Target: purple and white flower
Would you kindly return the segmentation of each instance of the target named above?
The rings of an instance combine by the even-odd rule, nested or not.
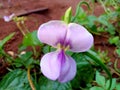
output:
[[[58,80],[58,81],[63,83],[71,80],[75,77],[76,73],[76,64],[75,60],[71,57],[65,54],[65,51],[69,49],[70,51],[75,52],[84,52],[90,49],[93,44],[93,36],[82,26],[78,24],[72,23],[66,24],[65,22],[57,20],[53,20],[43,24],[39,27],[38,32],[37,34],[40,41],[47,44],[52,46],[56,48],[57,48],[57,50],[53,52],[48,53],[43,56],[40,63],[41,71],[46,77],[52,80]]]
[[[13,12],[11,15],[7,16],[3,16],[4,21],[7,22],[11,21],[15,15]]]

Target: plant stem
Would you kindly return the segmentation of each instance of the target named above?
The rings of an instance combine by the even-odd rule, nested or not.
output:
[[[100,2],[103,8],[108,15],[108,11],[106,6],[105,5],[106,1],[105,3],[101,0],[100,1]]]
[[[30,86],[32,90],[36,90],[34,85],[30,77],[30,67],[28,67],[27,72],[28,79]]]
[[[26,26],[24,22],[23,21],[22,25],[27,32],[27,33],[31,33],[30,32]]]
[[[24,37],[25,35],[25,34],[22,29],[20,23],[21,22],[16,22],[17,26],[23,35]]]
[[[35,57],[36,55],[37,57],[37,52],[35,46],[32,46],[33,52]]]
[[[120,73],[120,70],[117,68],[118,60],[117,58],[114,63],[114,67],[117,72]]]

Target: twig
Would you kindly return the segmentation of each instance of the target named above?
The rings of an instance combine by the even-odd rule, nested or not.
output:
[[[34,85],[30,77],[30,67],[28,67],[27,72],[28,79],[30,86],[32,90],[36,90]]]
[[[110,69],[112,73],[114,73],[119,76],[120,76],[120,74],[112,68],[110,66],[109,69]]]
[[[48,10],[48,8],[44,7],[46,8],[41,8],[30,10],[25,10],[24,12],[18,13],[17,12],[16,16],[22,16],[27,15],[33,13],[35,13]]]

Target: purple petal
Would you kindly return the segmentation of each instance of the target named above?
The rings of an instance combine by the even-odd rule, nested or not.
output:
[[[38,37],[41,42],[48,44],[54,47],[56,47],[57,43],[61,42],[61,40],[63,44],[64,40],[64,39],[66,35],[67,30],[67,26],[64,22],[56,20],[52,20],[54,21],[50,21],[46,23],[41,25],[38,30]]]
[[[61,70],[60,75],[58,79],[58,81],[62,83],[67,82],[71,80],[75,77],[76,73],[76,62],[73,60],[74,59],[69,56],[65,56],[66,58],[65,62],[61,64],[63,65],[60,67],[62,67]]]
[[[78,24],[72,23],[71,22],[68,26],[68,29],[66,39],[66,43],[69,43],[70,45],[70,50],[74,52],[83,52],[89,50],[93,44],[93,36],[82,26]]]
[[[11,21],[12,19],[15,15],[14,13],[9,16],[3,16],[4,21],[7,22]]]
[[[56,80],[59,76],[60,75],[61,63],[59,59],[58,61],[58,56],[59,52],[53,52],[49,53],[43,56],[40,63],[41,68],[41,72],[48,78],[52,80]]]

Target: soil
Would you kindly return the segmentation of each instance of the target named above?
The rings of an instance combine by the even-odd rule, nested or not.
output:
[[[38,13],[33,13],[26,15],[27,19],[27,21],[25,23],[27,27],[30,31],[37,30],[38,28],[41,24],[46,22],[50,20],[57,20],[61,19],[61,16],[63,16],[66,9],[70,7],[71,6],[73,10],[73,14],[75,13],[75,9],[80,0],[29,0],[29,3],[28,0],[11,0],[11,4],[10,2],[9,4],[7,0],[0,0],[0,40],[1,40],[8,35],[13,32],[15,32],[15,34],[13,38],[6,44],[4,48],[5,48],[6,51],[10,51],[17,52],[18,48],[17,48],[21,42],[23,37],[23,36],[16,25],[15,22],[11,21],[9,22],[5,22],[2,17],[5,15],[9,15],[13,13],[15,13],[17,15],[26,11],[33,10],[39,8],[46,8],[49,10],[42,11],[36,12]],[[107,41],[107,39],[103,37],[99,36],[95,36],[95,48],[98,49],[104,50],[108,50],[108,54],[113,62],[114,62],[115,58],[113,52],[113,51],[115,48],[114,46],[110,45],[106,45]],[[104,11],[98,3],[95,8],[94,13],[97,17],[98,16],[103,13],[104,13]],[[4,71],[3,68],[7,66],[5,64],[0,67],[0,74],[5,72]],[[84,5],[83,8],[87,10],[87,9]],[[0,63],[2,63],[2,60],[0,60]]]

